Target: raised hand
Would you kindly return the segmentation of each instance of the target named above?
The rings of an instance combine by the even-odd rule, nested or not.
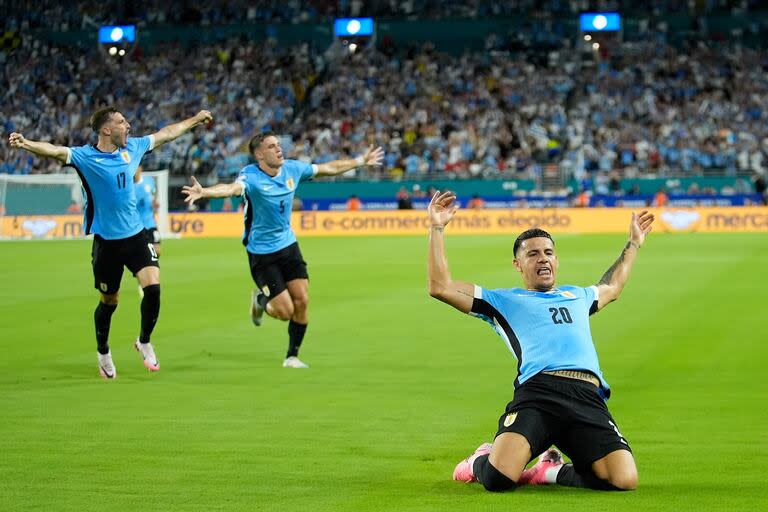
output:
[[[363,156],[363,165],[372,166],[378,166],[382,164],[384,155],[384,150],[380,147],[375,148],[371,145]]]
[[[203,198],[203,188],[193,175],[191,178],[192,182],[192,186],[182,186],[182,194],[186,195],[184,200],[188,205],[192,205],[198,199]]]
[[[643,245],[646,237],[652,230],[652,225],[655,219],[655,216],[647,210],[642,210],[639,215],[633,212],[630,227],[630,242],[634,242],[638,248]]]
[[[25,139],[21,133],[14,132],[9,135],[9,145],[13,148],[22,148],[25,141]]]
[[[195,116],[198,120],[198,124],[209,124],[213,121],[213,117],[210,111],[206,110],[202,110]]]
[[[440,191],[436,191],[432,198],[428,207],[428,211],[432,226],[444,227],[451,221],[459,207],[455,202],[456,196],[453,192],[447,191],[440,193]]]

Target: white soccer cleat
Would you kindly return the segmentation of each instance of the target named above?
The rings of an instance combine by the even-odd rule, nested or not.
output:
[[[99,372],[102,378],[109,380],[110,379],[115,379],[117,375],[110,351],[106,354],[101,354],[97,352],[99,369]]]
[[[137,339],[134,345],[135,349],[140,353],[143,359],[143,363],[146,368],[150,371],[159,371],[160,365],[153,348],[151,343],[143,344]]]
[[[255,326],[260,326],[262,322],[263,315],[265,310],[259,305],[257,300],[259,293],[257,290],[254,290],[252,294],[252,300],[250,310],[251,317],[252,321]]]
[[[286,358],[282,366],[285,368],[304,369],[308,369],[310,366],[301,361],[298,357],[294,356],[289,356],[291,357]]]

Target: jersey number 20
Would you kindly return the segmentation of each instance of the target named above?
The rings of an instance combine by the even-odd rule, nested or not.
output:
[[[550,313],[552,313],[552,319],[555,324],[572,323],[572,318],[568,309],[564,307],[558,308],[549,308]]]

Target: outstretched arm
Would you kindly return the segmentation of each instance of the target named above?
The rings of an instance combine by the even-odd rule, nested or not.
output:
[[[166,126],[153,134],[154,142],[153,148],[156,148],[179,137],[200,124],[209,124],[213,119],[212,114],[207,110],[201,110],[198,114],[183,121]]]
[[[47,142],[39,142],[28,140],[20,133],[12,132],[9,137],[9,143],[12,148],[22,149],[32,153],[38,156],[55,159],[59,161],[63,164],[67,161],[69,153],[69,147],[53,145]]]
[[[243,194],[245,185],[238,181],[228,184],[217,184],[210,187],[202,187],[193,175],[192,180],[192,186],[186,186],[182,187],[182,192],[185,196],[185,203],[192,205],[197,200],[203,198],[212,198],[238,196]]]
[[[445,249],[444,238],[444,230],[459,208],[455,203],[456,196],[450,192],[439,193],[439,190],[433,197],[428,208],[430,223],[428,254],[428,288],[430,296],[448,304],[465,313],[470,313],[474,298],[474,285],[470,283],[452,280]]]
[[[351,159],[337,160],[317,165],[318,169],[317,176],[334,176],[351,170],[358,167],[367,166],[380,166],[383,160],[384,152],[381,147],[374,148],[371,146],[364,154],[355,159]]]
[[[630,236],[620,256],[601,278],[597,286],[598,290],[598,311],[611,302],[618,299],[628,280],[639,249],[643,244],[647,234],[651,233],[654,215],[645,210],[638,215],[633,212],[630,227]]]

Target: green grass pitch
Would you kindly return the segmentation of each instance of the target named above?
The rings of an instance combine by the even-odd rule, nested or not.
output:
[[[630,493],[605,493],[556,487],[523,488],[512,494],[496,495],[450,479],[454,464],[494,434],[497,419],[511,395],[516,361],[487,324],[453,310],[426,295],[425,238],[321,238],[301,240],[311,275],[310,325],[301,356],[313,367],[306,372],[280,368],[286,346],[286,324],[267,318],[261,328],[252,327],[247,312],[252,282],[239,240],[170,240],[163,243],[161,317],[153,339],[163,368],[159,374],[146,373],[131,345],[138,331],[139,315],[135,281],[125,275],[120,306],[112,320],[111,345],[120,379],[107,383],[97,376],[92,316],[97,299],[90,271],[90,242],[0,243],[0,347],[0,510],[100,510],[449,511],[480,510],[655,511],[765,510],[768,506],[768,399],[767,268],[768,238],[764,235],[653,235],[643,249],[622,299],[591,319],[603,370],[615,393],[608,404],[634,449],[640,473],[640,489]],[[494,288],[520,285],[511,263],[511,238],[450,236],[446,243],[454,277]],[[619,254],[624,236],[557,236],[561,284],[594,284]]]

